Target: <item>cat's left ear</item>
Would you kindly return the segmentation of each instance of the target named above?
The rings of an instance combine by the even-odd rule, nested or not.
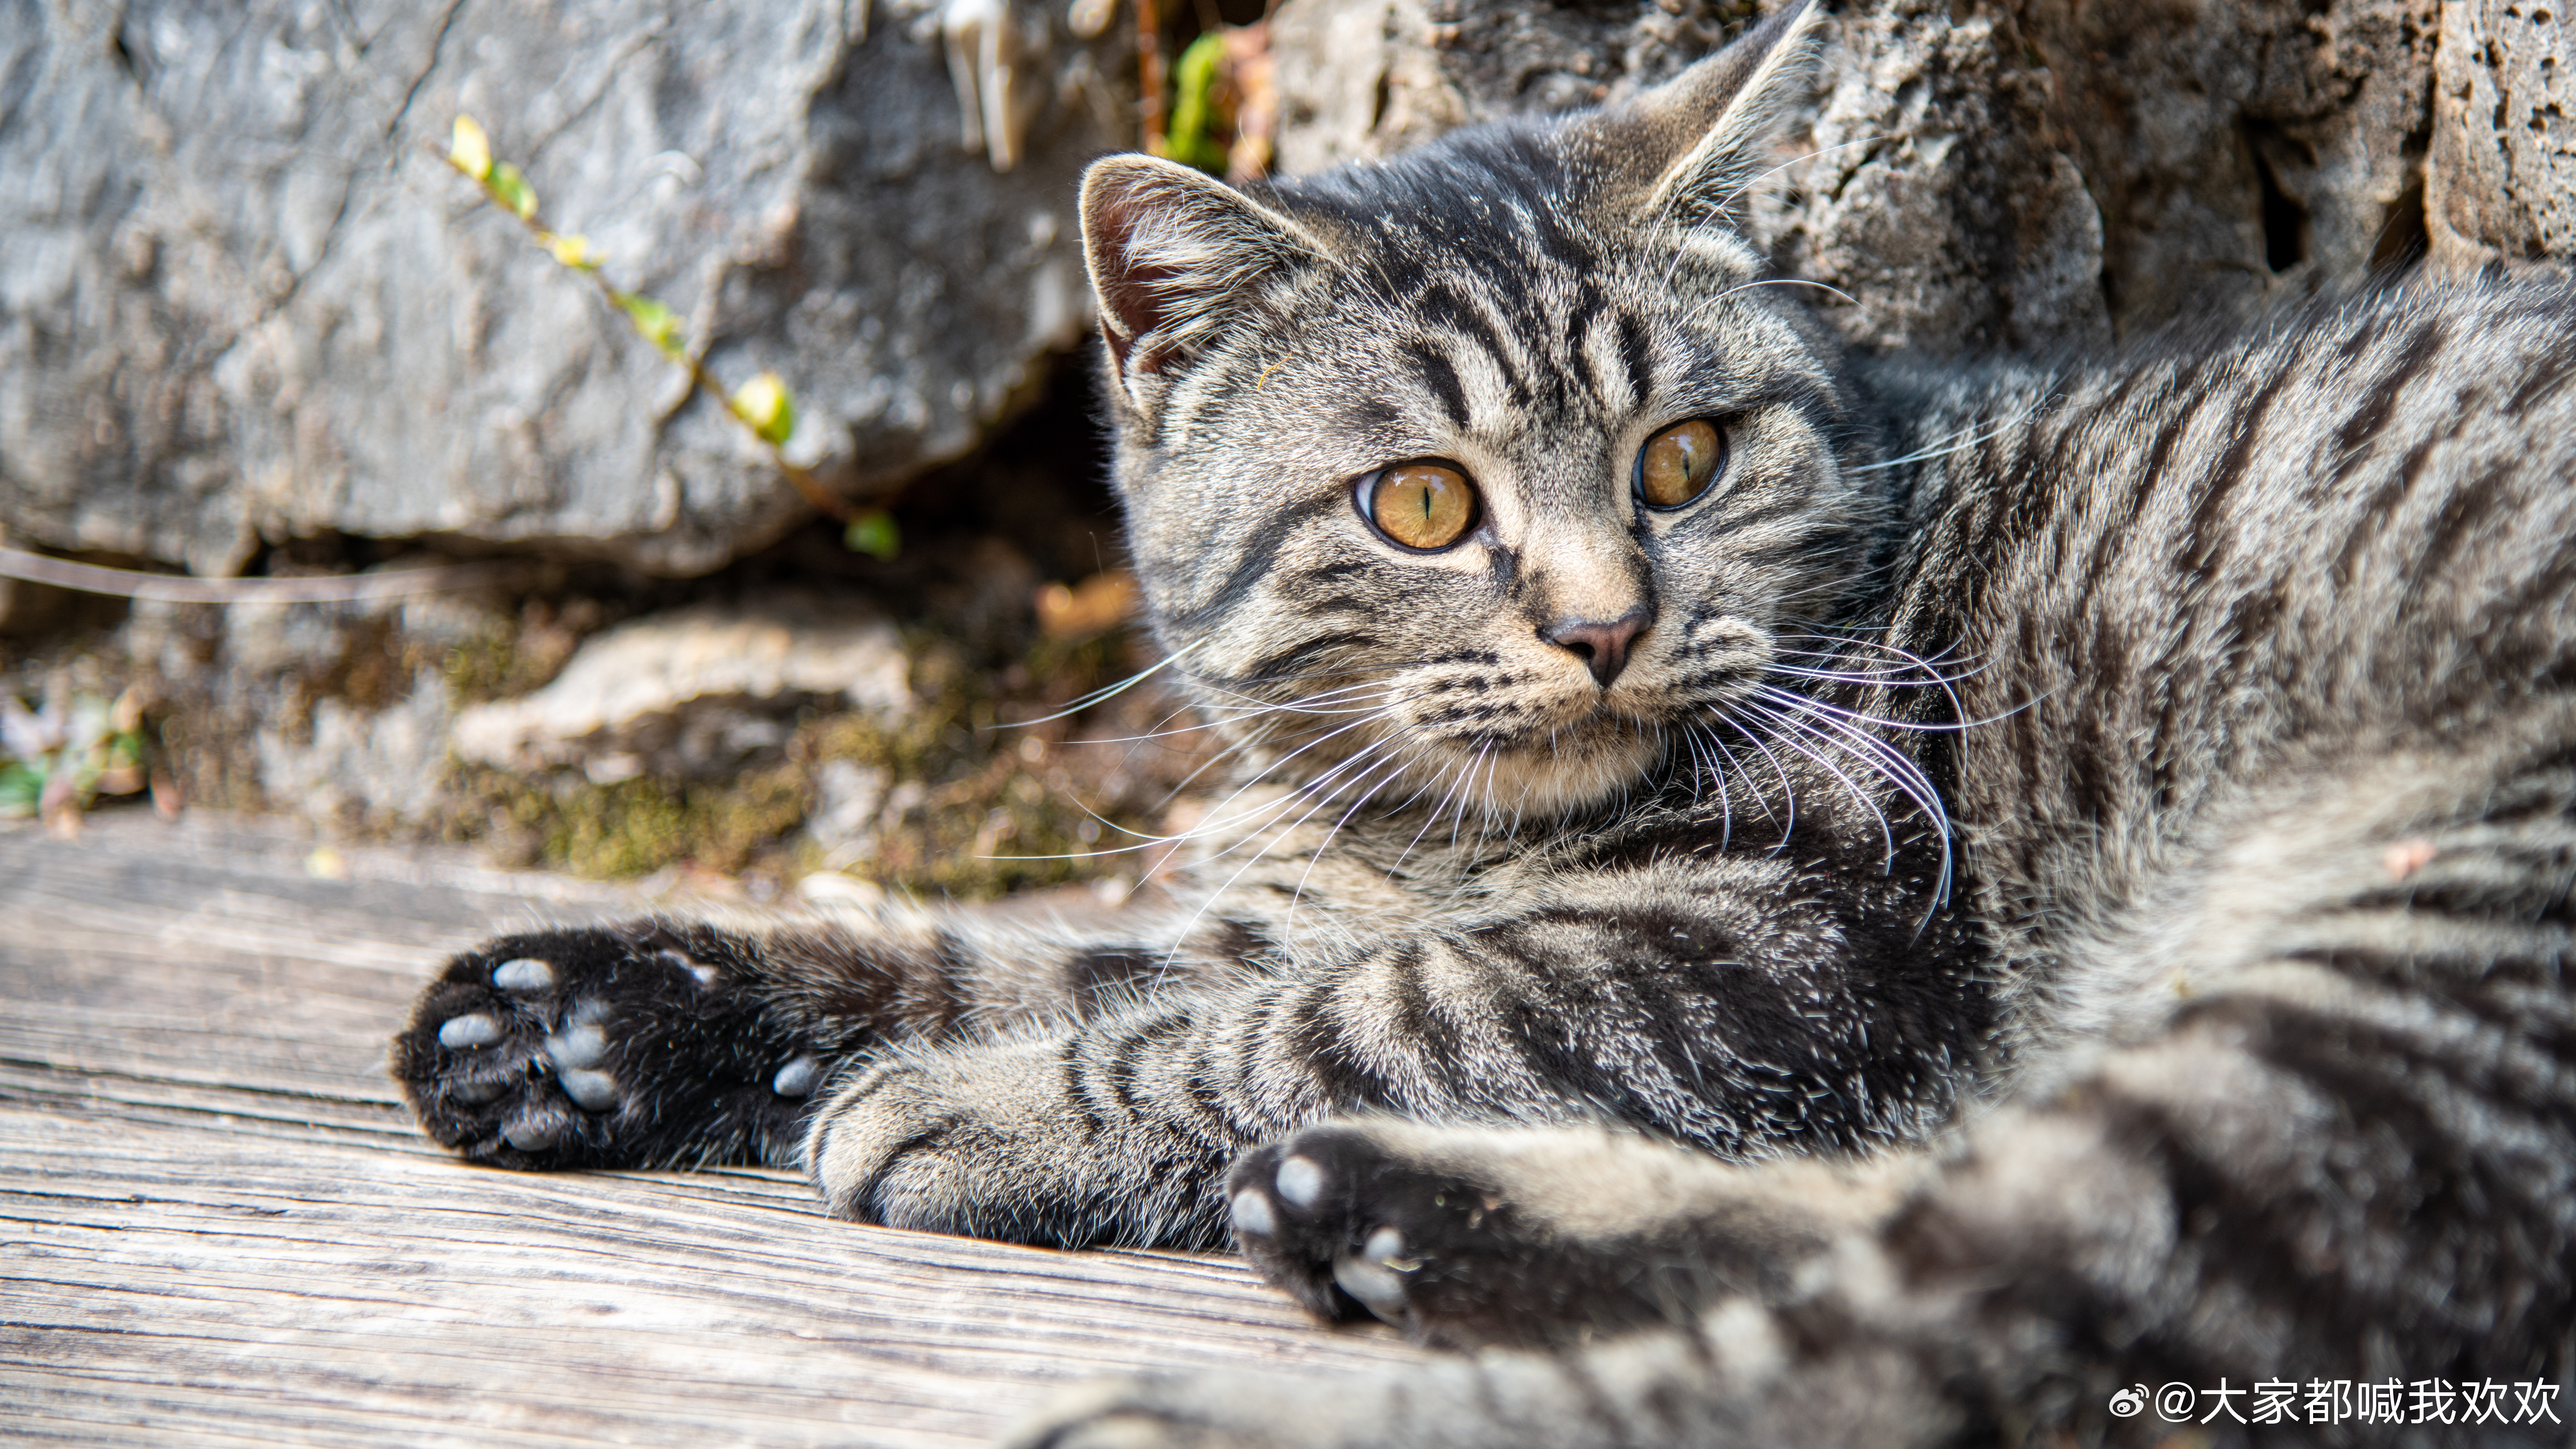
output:
[[[1138,382],[1190,358],[1256,306],[1269,285],[1303,267],[1327,263],[1321,243],[1295,221],[1189,166],[1145,155],[1124,153],[1097,161],[1084,176],[1080,204],[1086,258],[1112,366],[1120,386],[1140,402]]]
[[[1815,0],[1794,0],[1719,53],[1699,62],[1671,80],[1602,115],[1601,124],[1622,149],[1656,168],[1636,212],[1641,222],[1677,221],[1690,226],[1709,213],[1731,208],[1763,170],[1771,137],[1782,115],[1804,97],[1811,84],[1823,18]]]

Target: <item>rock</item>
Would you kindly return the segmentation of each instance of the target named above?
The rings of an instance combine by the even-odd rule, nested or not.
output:
[[[2545,0],[2449,0],[2441,5],[2433,136],[2427,176],[2428,218],[2434,256],[2455,266],[2576,254],[2576,70],[2576,45],[2564,6]]]
[[[1858,346],[1936,350],[2086,344],[2403,260],[2431,238],[2436,262],[2567,254],[2576,239],[2576,147],[2565,118],[2566,30],[2525,0],[2218,0],[2191,6],[2110,6],[2063,0],[1849,0],[1832,15],[1816,99],[1783,137],[1781,171],[1752,198],[1748,222],[1786,274],[1827,284],[1859,300],[1854,306],[1820,293],[1823,314]],[[1498,0],[1286,0],[1272,22],[1283,118],[1277,153],[1288,172],[1390,153],[1458,124],[1519,110],[1568,108],[1651,84],[1720,43],[1751,7],[1689,0],[1623,5],[1529,5]]]
[[[887,801],[891,777],[886,770],[842,760],[828,760],[819,765],[815,777],[815,800],[806,818],[806,835],[826,853],[826,870],[836,870],[869,857],[873,852],[880,812]]]
[[[265,541],[322,533],[457,539],[607,554],[654,572],[701,572],[773,537],[807,512],[762,452],[580,279],[558,266],[440,159],[453,116],[470,112],[536,188],[548,223],[591,239],[615,280],[669,304],[715,376],[731,386],[773,367],[794,389],[801,418],[789,449],[843,495],[862,498],[964,452],[1031,391],[1088,320],[1071,184],[1088,157],[1127,139],[1123,32],[1076,42],[1056,6],[979,0],[877,4],[839,0],[550,5],[139,1],[111,7],[19,0],[0,35],[0,523],[29,541],[235,570]],[[973,42],[952,78],[945,29]],[[978,111],[969,151],[960,87]]]
[[[434,818],[444,803],[450,729],[455,718],[453,699],[435,670],[419,670],[407,695],[376,709],[335,698],[312,701],[307,730],[260,730],[252,737],[258,760],[259,787],[269,800],[288,804],[304,819],[341,826],[422,822]]]
[[[612,628],[584,642],[554,681],[522,698],[475,706],[458,714],[451,738],[459,756],[510,770],[577,764],[602,785],[646,772],[678,777],[711,775],[788,738],[793,710],[820,700],[887,715],[911,705],[908,660],[892,625],[847,603],[804,592],[779,591],[733,605],[703,604],[651,615]]]

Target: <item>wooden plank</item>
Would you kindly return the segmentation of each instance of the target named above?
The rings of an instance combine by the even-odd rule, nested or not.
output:
[[[100,821],[76,843],[0,829],[0,1415],[13,1439],[108,1444],[818,1444],[953,1445],[983,1442],[1055,1385],[1106,1372],[1189,1366],[1360,1367],[1414,1356],[1386,1332],[1316,1330],[1230,1258],[1144,1253],[1059,1253],[836,1223],[821,1216],[794,1174],[747,1169],[697,1174],[512,1174],[463,1166],[420,1139],[382,1072],[383,1042],[443,956],[499,926],[593,918],[639,907],[627,892],[486,871],[441,854],[343,851],[348,880],[309,877],[304,843],[285,833],[205,818],[176,830],[130,816]]]

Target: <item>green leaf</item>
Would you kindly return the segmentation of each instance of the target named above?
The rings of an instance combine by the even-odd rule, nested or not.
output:
[[[16,761],[0,764],[0,818],[18,818],[36,815],[40,806],[45,776]]]
[[[1165,155],[1202,170],[1222,174],[1226,164],[1226,151],[1209,136],[1213,92],[1225,53],[1224,35],[1214,29],[1204,32],[1186,48],[1174,66],[1175,97],[1167,134]]]
[[[684,354],[684,342],[676,316],[664,305],[653,299],[636,294],[619,292],[613,294],[617,303],[629,316],[637,332],[666,356],[678,361]]]
[[[850,521],[845,530],[843,543],[851,551],[890,561],[899,555],[901,544],[900,532],[893,515],[882,509],[870,509],[859,514]]]
[[[731,400],[731,408],[760,438],[774,446],[783,445],[793,432],[795,419],[792,398],[776,372],[764,371],[735,392]]]
[[[504,161],[494,161],[484,179],[487,189],[497,202],[523,220],[533,217],[539,207],[536,195],[516,166]]]
[[[487,180],[492,170],[492,161],[487,135],[471,116],[459,115],[453,125],[451,147],[447,158],[453,166],[478,182]]]
[[[603,259],[601,255],[584,236],[577,234],[560,234],[545,231],[538,239],[559,263],[569,268],[586,271],[595,269]]]

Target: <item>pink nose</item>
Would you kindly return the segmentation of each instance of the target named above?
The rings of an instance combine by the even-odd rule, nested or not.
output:
[[[1633,641],[1645,630],[1652,618],[1642,606],[1612,621],[1563,620],[1539,631],[1541,638],[1582,658],[1599,686],[1606,690],[1623,670]]]

